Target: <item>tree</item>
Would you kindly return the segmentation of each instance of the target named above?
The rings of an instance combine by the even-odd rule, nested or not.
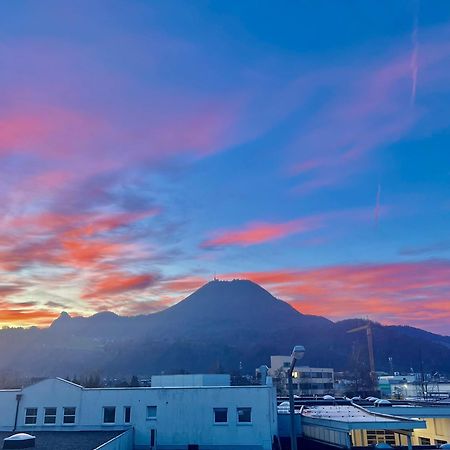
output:
[[[284,396],[288,395],[287,384],[287,376],[286,371],[282,368],[278,368],[275,372],[273,377],[277,391],[278,396]]]
[[[129,382],[130,387],[139,387],[140,385],[140,383],[137,376],[135,375],[134,374],[131,378],[130,383]]]

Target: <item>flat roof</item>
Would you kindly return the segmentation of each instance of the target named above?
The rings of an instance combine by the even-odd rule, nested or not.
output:
[[[397,429],[410,430],[420,428],[426,428],[425,421],[387,414],[381,414],[369,411],[359,406],[351,404],[352,405],[322,405],[312,406],[310,405],[302,407],[301,411],[302,421],[305,425],[310,425],[349,431],[356,429],[365,429],[369,430],[378,429]]]
[[[308,417],[326,419],[348,422],[372,422],[378,418],[379,416],[363,409],[350,405],[322,406],[305,407],[302,412],[303,415]],[[396,422],[398,420],[384,415],[383,420],[384,421]]]

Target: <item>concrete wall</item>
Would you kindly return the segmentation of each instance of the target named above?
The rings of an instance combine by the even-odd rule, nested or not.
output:
[[[0,390],[0,431],[7,431],[11,430],[14,426],[15,415],[16,409],[16,396],[22,392],[19,390]]]
[[[270,386],[248,386],[218,387],[140,388],[86,389],[58,379],[43,381],[23,389],[19,412],[18,422],[20,431],[45,430],[76,430],[123,429],[133,425],[136,448],[149,448],[151,429],[156,430],[158,449],[171,448],[186,448],[187,444],[200,444],[202,449],[238,448],[270,450],[273,436],[277,434],[277,423],[276,402],[274,388]],[[0,429],[10,430],[14,420],[15,408],[15,393],[0,391],[0,404],[6,414],[0,414]],[[252,420],[250,424],[238,423],[236,407],[252,407]],[[63,425],[63,407],[77,407],[76,423],[72,425]],[[57,407],[57,425],[44,425],[44,407]],[[213,408],[228,408],[228,424],[215,424]],[[116,406],[116,420],[114,424],[103,424],[103,407]],[[27,408],[38,408],[37,425],[25,425],[25,409]],[[124,424],[124,406],[131,406],[131,424]],[[157,406],[156,419],[147,418],[147,406]]]
[[[195,387],[204,386],[230,386],[231,383],[229,374],[188,374],[184,375],[157,375],[151,377],[151,387],[190,387],[197,386]]]

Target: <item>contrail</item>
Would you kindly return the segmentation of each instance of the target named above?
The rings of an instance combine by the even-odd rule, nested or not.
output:
[[[412,49],[411,60],[411,73],[412,81],[411,96],[410,100],[412,106],[415,104],[417,86],[418,68],[418,27],[419,5],[419,0],[414,0],[413,24],[413,28],[411,36]]]
[[[380,210],[380,206],[381,188],[381,184],[378,184],[378,186],[376,198],[376,204],[374,214],[375,221],[375,225],[378,226],[379,220]]]

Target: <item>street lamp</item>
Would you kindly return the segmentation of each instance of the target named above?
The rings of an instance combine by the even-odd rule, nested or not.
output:
[[[305,351],[304,346],[300,345],[296,345],[293,350],[291,356],[291,363],[288,374],[288,380],[289,400],[290,412],[291,434],[291,450],[297,450],[297,441],[295,421],[295,409],[293,387],[293,380],[292,382],[293,371],[296,365],[297,361],[303,358]]]

